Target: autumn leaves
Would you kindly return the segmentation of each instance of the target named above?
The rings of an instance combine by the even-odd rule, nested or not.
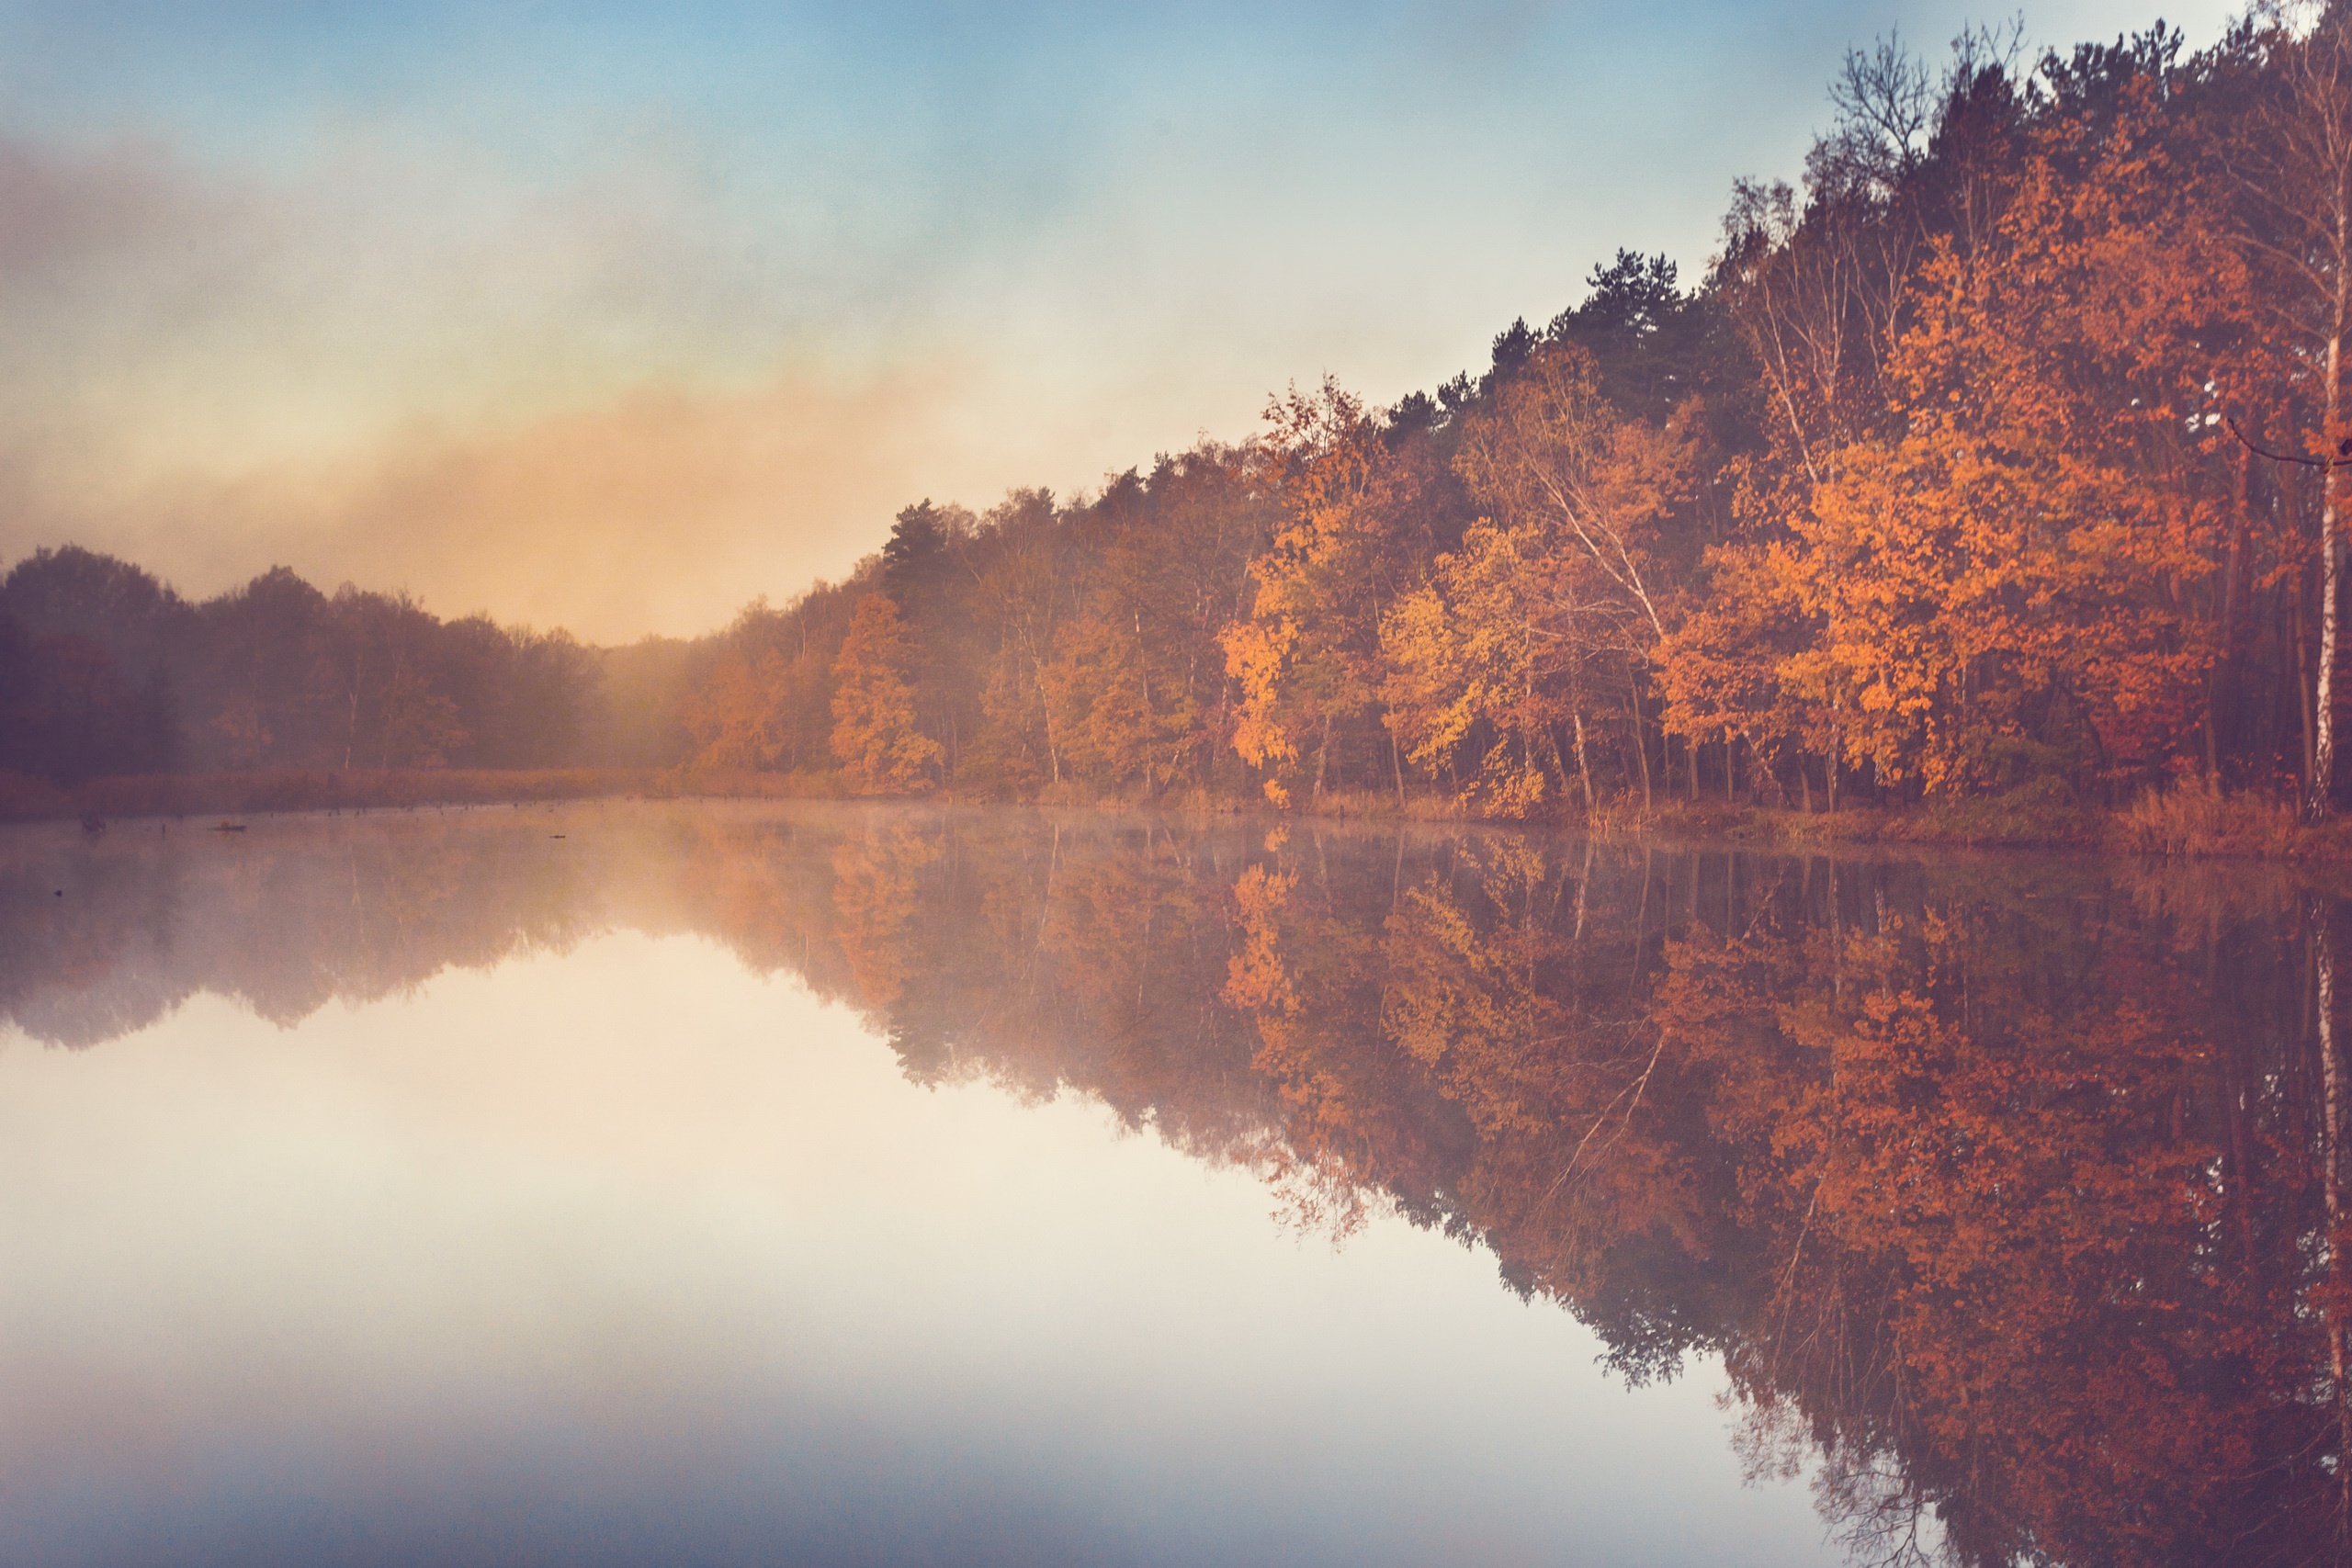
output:
[[[1331,381],[1274,399],[1257,439],[1169,456],[1074,502],[1022,491],[983,517],[924,502],[853,581],[745,618],[690,720],[707,765],[829,770],[853,792],[1253,800],[1298,810],[1345,803],[1513,818],[1571,817],[1707,795],[1798,810],[1990,800],[2115,807],[2167,788],[2332,805],[2339,475],[2343,334],[2352,324],[2352,20],[2335,12],[2256,17],[2197,56],[2168,30],[2028,62],[2009,36],[1967,35],[1941,73],[1890,45],[1849,58],[1802,186],[1742,185],[1709,275],[1686,290],[1668,260],[1622,253],[1555,321],[1499,333],[1488,368],[1381,409]]]
[[[851,786],[861,794],[910,794],[927,785],[943,755],[939,744],[917,730],[911,688],[908,679],[911,653],[895,604],[881,594],[870,594],[860,602],[834,670],[832,749]]]
[[[1547,333],[1498,338],[1495,368],[1424,428],[1375,421],[1327,388],[1318,423],[1279,410],[1270,444],[1284,457],[1288,522],[1259,565],[1255,614],[1227,639],[1250,721],[1236,740],[1279,803],[1322,781],[1330,723],[1373,710],[1409,765],[1476,813],[1521,818],[1636,787],[1647,803],[1679,759],[1695,795],[1702,760],[1727,795],[1833,807],[1842,782],[1890,801],[2034,790],[2112,802],[2184,773],[2260,791],[2290,779],[2326,804],[2336,560],[2333,466],[2255,462],[2232,434],[2233,410],[2318,437],[2336,428],[2343,311],[2273,307],[2344,283],[2346,258],[2278,214],[2352,199],[2352,70],[2310,103],[2313,62],[2352,47],[2333,12],[2311,28],[2254,23],[2192,60],[2165,31],[2022,68],[1989,38],[1965,38],[1942,82],[1894,53],[1853,57],[1838,97],[1846,119],[1815,153],[1804,192],[1743,186],[1713,276],[1625,330],[1610,297],[1630,258]],[[2244,155],[2278,115],[2340,119],[2348,134],[2291,167]],[[1676,338],[1699,344],[1676,378],[1635,373]],[[2272,253],[2294,247],[2296,276],[2280,276]]]
[[[1680,424],[1662,431],[1619,415],[1601,395],[1594,356],[1570,341],[1537,345],[1513,375],[1459,419],[1448,473],[1438,437],[1385,424],[1336,386],[1276,405],[1271,446],[1282,461],[1288,516],[1253,570],[1259,587],[1250,615],[1225,633],[1229,669],[1241,689],[1236,750],[1268,775],[1265,794],[1279,806],[1320,795],[1329,773],[1333,728],[1374,716],[1388,736],[1400,795],[1406,763],[1481,814],[1525,818],[1556,802],[1569,779],[1594,798],[1585,715],[1626,704],[1625,668],[1647,665],[1663,634],[1656,536],[1686,480]],[[1479,510],[1447,549],[1446,491],[1453,489]]]

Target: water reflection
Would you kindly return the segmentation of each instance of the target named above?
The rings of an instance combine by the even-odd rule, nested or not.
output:
[[[2062,863],[1789,859],[1436,831],[1388,834],[877,810],[615,807],[262,824],[235,842],[146,824],[93,839],[46,829],[0,838],[0,1009],[18,1031],[58,1046],[93,1047],[212,991],[280,1021],[609,930],[699,933],[865,1015],[919,1081],[983,1079],[1037,1100],[1068,1085],[1200,1159],[1257,1172],[1300,1224],[1345,1231],[1383,1208],[1492,1248],[1512,1290],[1566,1305],[1636,1382],[1718,1352],[1740,1397],[1742,1457],[1759,1474],[1814,1466],[1818,1504],[1860,1561],[1941,1549],[1964,1562],[2300,1562],[2338,1556],[2347,1514],[2342,1316],[2352,1305],[2335,1184],[2342,1122],[2324,983],[2339,908],[2279,874]]]

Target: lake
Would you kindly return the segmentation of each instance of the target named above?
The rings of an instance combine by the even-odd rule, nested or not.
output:
[[[2326,1003],[2347,919],[2324,882],[2277,868],[1756,852],[1480,830],[877,807],[618,803],[442,811],[0,831],[0,1562],[50,1563],[1806,1564],[1854,1562],[2305,1562],[2336,1553],[2348,1513],[2339,1020]]]

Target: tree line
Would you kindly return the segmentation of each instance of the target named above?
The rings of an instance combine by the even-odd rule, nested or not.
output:
[[[444,622],[404,596],[345,588],[329,596],[282,567],[209,601],[190,602],[135,566],[78,547],[36,551],[0,579],[0,767],[72,783],[100,774],[270,770],[563,766],[618,742],[602,694],[598,654],[568,635],[501,627],[481,615]]]
[[[58,613],[52,583],[107,575],[70,551],[22,562],[1,592],[0,701],[55,715],[34,770],[252,765],[554,765],[586,761],[807,776],[844,793],[1262,800],[1300,807],[1374,794],[1514,818],[1709,795],[1812,809],[1959,796],[2111,805],[2177,781],[2296,800],[2313,817],[2336,805],[2342,468],[2352,457],[2342,362],[2352,315],[2352,9],[2257,7],[2199,52],[2169,28],[2028,59],[2015,32],[1972,30],[1935,66],[1891,40],[1849,53],[1800,180],[1737,186],[1716,258],[1690,285],[1668,258],[1622,250],[1549,324],[1499,333],[1485,369],[1379,408],[1331,380],[1274,398],[1256,436],[1166,456],[1075,500],[1020,490],[984,513],[927,501],[900,512],[886,547],[850,575],[699,639],[602,651],[352,592],[324,598],[276,573],[223,600],[150,615],[186,631],[160,656],[109,612]]]

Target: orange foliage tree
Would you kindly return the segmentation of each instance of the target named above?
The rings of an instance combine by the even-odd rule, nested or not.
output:
[[[1223,633],[1228,670],[1240,686],[1231,743],[1241,759],[1266,773],[1264,794],[1277,805],[1289,805],[1311,758],[1310,802],[1324,791],[1336,728],[1373,715],[1385,672],[1380,625],[1386,609],[1417,586],[1427,568],[1429,519],[1419,504],[1429,483],[1427,452],[1419,443],[1392,443],[1380,420],[1357,399],[1328,379],[1313,395],[1294,390],[1269,409],[1267,443],[1279,470],[1283,513],[1269,547],[1250,566],[1257,591],[1249,613]]]
[[[789,718],[790,671],[780,652],[772,648],[761,650],[755,658],[732,653],[720,661],[705,685],[689,694],[684,706],[684,723],[697,744],[696,761],[704,765],[728,769],[756,770],[771,768],[786,754],[791,743]]]
[[[2209,189],[2169,149],[2152,87],[2135,82],[2113,114],[2094,123],[2056,118],[2039,125],[1998,218],[1973,250],[1939,238],[1918,271],[1912,323],[1894,346],[1886,372],[1898,434],[1838,448],[1779,547],[1759,540],[1717,557],[1724,581],[1699,623],[1672,651],[1691,664],[1671,680],[1677,723],[1690,730],[1764,720],[1779,733],[1840,747],[1842,761],[1940,794],[1986,790],[2052,774],[2098,787],[2144,776],[2188,752],[2199,732],[2214,647],[2207,581],[2224,540],[2234,462],[2215,401],[2215,365],[2245,330],[2244,269],[2209,210]],[[1752,667],[1727,680],[1744,645]],[[1792,649],[1787,627],[1812,632]]]
[[[1524,817],[1576,778],[1588,808],[1594,801],[1585,720],[1604,690],[1621,689],[1628,669],[1646,665],[1675,612],[1670,564],[1660,548],[1660,529],[1688,485],[1690,443],[1679,422],[1664,430],[1622,417],[1604,400],[1593,355],[1570,343],[1543,345],[1464,422],[1453,464],[1484,514],[1466,531],[1459,549],[1438,556],[1429,581],[1406,594],[1383,620],[1387,723],[1425,771],[1457,774],[1456,757],[1466,750],[1475,759],[1462,798],[1494,816]]]
[[[869,594],[860,603],[834,668],[832,750],[853,788],[862,794],[919,794],[932,785],[944,754],[940,745],[918,730],[910,672],[914,658],[894,603],[883,594]]]

